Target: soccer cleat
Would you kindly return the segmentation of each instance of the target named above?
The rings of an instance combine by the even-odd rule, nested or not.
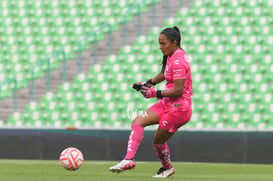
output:
[[[157,178],[166,178],[174,174],[175,173],[175,169],[173,168],[169,169],[165,169],[161,167],[157,172],[158,173],[154,176],[152,177]]]
[[[126,170],[130,170],[135,168],[135,162],[132,160],[127,160],[125,159],[121,161],[117,164],[109,168],[110,171],[113,172],[118,173],[122,172]]]

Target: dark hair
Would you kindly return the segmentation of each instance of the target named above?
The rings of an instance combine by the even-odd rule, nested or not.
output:
[[[162,30],[160,34],[162,34],[166,35],[168,39],[172,42],[176,41],[177,42],[177,46],[181,49],[181,37],[179,28],[176,26],[175,26],[171,28],[166,28]],[[162,67],[161,71],[164,72],[165,70],[167,59],[168,56],[164,55],[163,54]]]
[[[176,26],[175,26],[171,28],[166,28],[162,30],[160,34],[162,34],[166,35],[168,39],[172,42],[176,41],[177,42],[177,46],[180,48],[181,48],[180,43],[181,45],[181,37],[179,28]]]

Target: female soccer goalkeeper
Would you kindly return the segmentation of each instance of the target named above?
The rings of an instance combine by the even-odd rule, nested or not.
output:
[[[184,125],[190,120],[192,113],[192,81],[189,61],[185,52],[180,46],[181,38],[179,28],[175,26],[173,27],[163,29],[160,34],[158,40],[163,57],[162,68],[160,72],[151,79],[143,83],[138,83],[133,85],[133,88],[140,91],[145,98],[157,98],[161,100],[148,108],[143,115],[139,115],[132,121],[131,132],[128,143],[127,153],[123,160],[117,164],[109,168],[110,171],[115,172],[120,172],[135,168],[135,163],[134,158],[139,145],[142,140],[143,136],[144,127],[151,125],[160,124],[154,137],[153,143],[157,153],[157,155],[163,166],[159,169],[154,177],[161,178],[165,178],[174,174],[175,170],[172,166],[170,158],[170,152],[168,147],[166,141],[170,139],[179,128]],[[154,85],[163,81],[166,80],[166,90],[156,90]]]

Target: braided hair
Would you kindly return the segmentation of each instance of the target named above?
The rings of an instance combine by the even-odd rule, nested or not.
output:
[[[166,35],[168,39],[172,42],[176,41],[178,47],[181,49],[181,37],[179,28],[176,26],[175,26],[171,28],[166,28],[162,30],[160,34],[162,34]],[[163,55],[162,66],[162,67],[161,71],[164,72],[165,70],[167,59],[168,56],[167,55]]]

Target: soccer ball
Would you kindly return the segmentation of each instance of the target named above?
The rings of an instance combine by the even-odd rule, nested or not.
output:
[[[61,152],[59,160],[60,160],[62,166],[67,170],[73,171],[78,169],[83,165],[84,159],[82,152],[78,149],[73,147],[69,147],[67,148]]]

